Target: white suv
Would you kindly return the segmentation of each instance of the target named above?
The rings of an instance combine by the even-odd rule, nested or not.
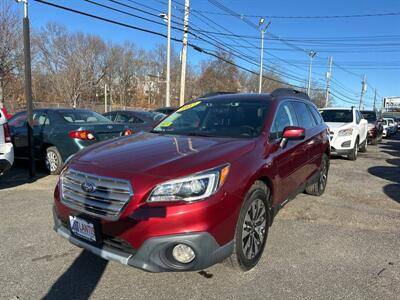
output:
[[[319,110],[326,124],[329,128],[331,151],[332,154],[343,155],[347,156],[351,160],[356,160],[359,151],[366,152],[368,143],[367,144],[368,124],[367,120],[363,118],[361,112],[353,107],[354,108],[327,108]]]
[[[1,110],[0,111],[0,175],[4,174],[8,169],[10,169],[14,161],[14,152],[13,145],[11,141],[10,131],[8,126],[6,117],[3,114]]]

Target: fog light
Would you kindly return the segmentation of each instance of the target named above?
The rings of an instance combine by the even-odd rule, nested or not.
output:
[[[351,143],[351,141],[345,141],[347,142],[343,142],[341,145],[341,147],[345,148],[346,147],[350,147]]]
[[[192,248],[184,244],[177,244],[173,249],[172,254],[173,256],[178,262],[186,264],[191,262],[194,260],[195,256],[195,254]]]

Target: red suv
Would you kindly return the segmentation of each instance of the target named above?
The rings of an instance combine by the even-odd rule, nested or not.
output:
[[[310,194],[319,196],[324,192],[328,175],[330,150],[327,129],[318,111],[305,94],[289,89],[279,89],[270,94],[235,94],[214,96],[195,100],[185,105],[163,120],[150,133],[141,133],[96,144],[76,154],[65,166],[55,191],[54,219],[56,232],[77,246],[84,248],[104,258],[153,272],[172,271],[190,271],[204,269],[229,257],[227,261],[245,271],[255,267],[263,252],[269,228],[275,215],[282,206],[304,190]]]

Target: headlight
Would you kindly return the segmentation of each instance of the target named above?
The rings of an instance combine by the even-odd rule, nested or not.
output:
[[[165,182],[155,187],[146,202],[159,202],[182,201],[191,202],[200,200],[206,198],[215,193],[219,186],[221,186],[225,181],[229,171],[229,164],[221,167],[199,173],[194,174],[190,176]]]
[[[351,128],[347,129],[340,130],[338,133],[338,136],[349,136],[353,134],[353,129]]]

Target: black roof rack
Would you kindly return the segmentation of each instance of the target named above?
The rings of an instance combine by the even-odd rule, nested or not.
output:
[[[207,93],[199,97],[200,98],[204,98],[216,96],[221,95],[231,94],[235,94],[238,92],[219,91],[221,92],[213,92]]]
[[[279,89],[275,89],[271,94],[272,97],[282,97],[286,96],[286,97],[290,96],[294,96],[298,98],[302,98],[302,99],[310,101],[310,99],[308,95],[304,92],[289,88],[277,88]]]

